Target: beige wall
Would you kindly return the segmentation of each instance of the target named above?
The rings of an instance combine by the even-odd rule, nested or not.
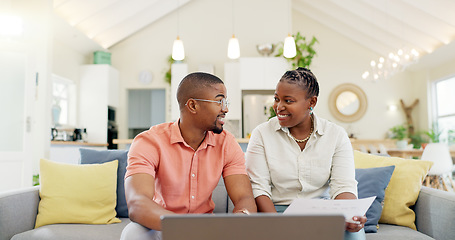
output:
[[[111,48],[113,66],[119,70],[121,85],[119,117],[118,122],[120,130],[119,138],[127,138],[127,89],[144,88],[164,88],[169,89],[169,85],[163,81],[164,74],[168,67],[167,61],[172,49],[172,44],[177,34],[177,12],[173,12]],[[227,57],[227,47],[228,41],[232,34],[232,5],[230,1],[197,0],[189,2],[180,9],[180,36],[184,43],[186,56],[185,62],[188,63],[189,72],[197,71],[202,64],[213,64],[217,76],[224,78],[224,63],[230,61]],[[235,33],[239,40],[242,57],[255,57],[260,56],[256,49],[256,44],[267,43],[276,43],[284,40],[288,32],[288,22],[286,4],[278,0],[269,0],[266,5],[262,0],[251,0],[249,1],[234,1],[237,5],[235,11]],[[152,72],[154,78],[152,83],[148,85],[142,85],[137,81],[139,72],[143,70],[147,70]],[[170,114],[168,110],[167,119],[170,120]],[[168,95],[168,101],[173,97]]]
[[[410,80],[408,74],[404,73],[398,74],[389,79],[375,82],[366,81],[361,78],[361,74],[368,68],[371,60],[379,58],[375,53],[367,49],[355,42],[343,36],[298,12],[293,11],[293,32],[299,31],[308,38],[315,36],[319,41],[317,47],[317,54],[311,67],[318,79],[320,86],[320,96],[315,110],[320,116],[338,124],[342,126],[349,132],[362,139],[376,139],[385,138],[387,130],[395,125],[405,122],[405,115],[401,110],[394,112],[388,111],[388,104],[399,104],[399,100],[403,99],[406,103],[410,104],[415,98],[409,88]],[[368,106],[365,116],[353,123],[343,123],[333,117],[329,110],[328,101],[330,93],[339,85],[343,83],[352,83],[360,87],[367,94]]]

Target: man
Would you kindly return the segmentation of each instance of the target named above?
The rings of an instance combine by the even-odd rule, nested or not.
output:
[[[221,176],[223,176],[226,189],[235,207],[233,213],[257,212],[249,179],[246,172],[244,154],[232,134],[223,130],[224,118],[228,110],[226,89],[222,81],[217,77],[210,74],[197,72],[187,75],[181,82],[177,91],[177,98],[180,110],[180,119],[176,122],[157,125],[140,134],[134,139],[129,152],[127,172],[125,178],[125,189],[130,219],[133,221],[122,231],[122,239],[159,239],[161,235],[161,227],[160,216],[172,214],[193,213],[213,213],[214,205],[211,196]]]

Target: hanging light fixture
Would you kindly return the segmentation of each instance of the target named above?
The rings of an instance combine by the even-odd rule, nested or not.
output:
[[[177,61],[180,61],[184,59],[185,57],[184,47],[183,42],[180,38],[181,37],[177,36],[176,40],[174,40],[172,52],[172,58]]]
[[[232,0],[232,24],[233,34],[229,41],[228,46],[228,50],[227,54],[228,58],[232,59],[236,59],[240,57],[240,51],[239,42],[237,38],[235,36],[235,30],[234,11],[234,0]]]
[[[233,34],[229,41],[228,46],[228,58],[232,59],[236,59],[240,57],[240,51],[239,42],[237,38],[236,38],[234,34]]]
[[[176,2],[178,3],[177,10],[177,36],[176,40],[174,40],[172,52],[172,58],[177,61],[180,61],[184,59],[185,57],[184,47],[183,42],[180,38],[179,33],[179,16],[180,6],[179,1]]]
[[[289,33],[287,37],[286,37],[284,42],[283,53],[284,57],[288,58],[292,58],[296,56],[296,47],[294,38],[292,37],[290,33]]]
[[[288,0],[288,7],[289,11],[288,20],[288,27],[289,31],[288,35],[285,39],[284,41],[283,52],[283,56],[287,58],[292,58],[296,56],[296,46],[295,41],[291,34],[290,35],[291,27],[291,13],[292,13],[291,9],[290,0]]]

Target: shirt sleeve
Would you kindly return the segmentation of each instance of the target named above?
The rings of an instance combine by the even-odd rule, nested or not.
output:
[[[226,136],[226,146],[224,150],[225,162],[225,164],[223,168],[223,178],[231,175],[240,174],[247,175],[245,163],[245,158],[244,153],[241,148],[240,146],[235,139],[233,135],[229,134],[227,135]]]
[[[157,167],[159,162],[159,158],[157,155],[158,152],[151,138],[149,138],[148,134],[149,133],[145,132],[138,135],[133,141],[130,147],[128,154],[128,161],[127,170],[125,175],[125,179],[130,176],[139,173],[143,173],[151,175],[155,177]]]
[[[272,199],[271,186],[271,179],[264,148],[264,144],[261,132],[257,127],[252,132],[247,149],[246,156],[246,162],[247,170],[251,182],[253,193],[255,198],[259,196],[264,195]]]
[[[346,132],[340,126],[339,132],[337,138],[336,148],[332,160],[332,168],[330,180],[330,190],[329,194],[333,200],[339,193],[348,192],[353,194],[357,197],[357,182],[355,179],[355,167],[352,146]]]

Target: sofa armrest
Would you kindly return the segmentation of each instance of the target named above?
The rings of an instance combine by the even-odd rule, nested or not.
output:
[[[452,226],[455,221],[455,193],[451,192],[447,192],[440,190],[422,186],[419,196],[414,208],[416,215],[416,222],[417,230],[436,239],[455,239],[455,228]]]
[[[33,229],[38,211],[39,197],[39,186],[0,193],[0,240],[8,240],[16,234]]]

